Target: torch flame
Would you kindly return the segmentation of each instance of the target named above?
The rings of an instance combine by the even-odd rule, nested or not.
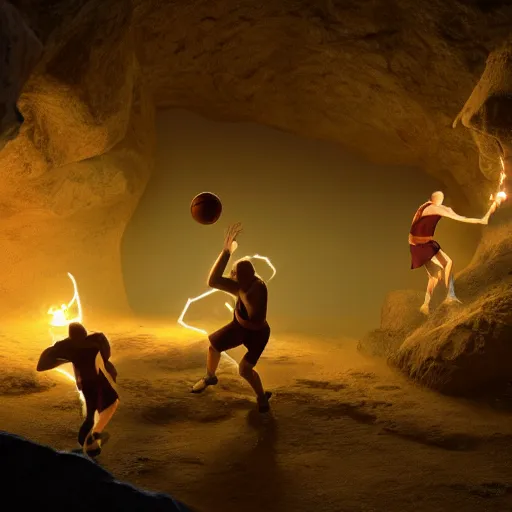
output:
[[[502,203],[501,202],[507,199],[507,193],[502,189],[506,176],[505,169],[505,165],[504,161],[502,157],[500,157],[501,167],[502,165],[502,171],[500,172],[500,176],[499,183],[496,194],[490,194],[490,200],[496,202],[498,206]]]
[[[82,308],[76,281],[72,274],[68,272],[67,274],[72,282],[74,290],[74,294],[71,300],[68,304],[62,304],[59,308],[49,307],[48,314],[52,316],[50,323],[51,326],[59,327],[63,327],[75,322],[82,322]],[[69,318],[69,309],[76,303],[77,309],[77,315],[73,318]]]

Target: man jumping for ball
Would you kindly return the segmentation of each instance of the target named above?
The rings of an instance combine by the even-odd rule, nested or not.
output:
[[[72,363],[74,370],[77,388],[83,393],[86,409],[85,419],[78,433],[78,442],[83,448],[83,452],[92,457],[98,456],[101,452],[101,447],[108,439],[108,434],[104,433],[104,429],[112,418],[119,404],[119,397],[115,388],[115,381],[117,377],[117,372],[113,364],[109,361],[111,353],[109,342],[103,333],[93,333],[88,335],[84,326],[79,323],[70,323],[69,328],[69,336],[64,340],[57,342],[42,353],[37,366],[37,371],[47,371],[66,363]],[[96,422],[94,416],[98,414]]]
[[[226,235],[223,250],[209,273],[208,286],[224,291],[236,297],[233,320],[219,330],[209,335],[210,344],[207,356],[207,375],[196,383],[192,389],[192,393],[201,393],[209,386],[218,384],[216,373],[220,360],[222,352],[244,345],[248,350],[239,365],[239,373],[252,387],[256,395],[260,412],[267,412],[269,408],[269,400],[273,393],[264,391],[259,375],[254,369],[268,342],[270,335],[270,328],[266,320],[267,304],[267,288],[265,283],[257,276],[253,265],[249,260],[243,259],[233,265],[230,277],[224,277],[223,275],[231,255],[237,248],[236,238],[242,230],[239,222],[229,228]]]
[[[409,235],[409,241],[411,256],[411,270],[424,266],[428,275],[428,284],[424,302],[420,309],[423,314],[428,315],[431,298],[435,288],[442,277],[447,288],[447,296],[444,303],[461,303],[455,295],[452,268],[452,261],[448,255],[442,251],[438,242],[433,239],[438,221],[443,217],[466,223],[487,225],[490,216],[496,209],[497,205],[495,201],[482,219],[468,218],[457,214],[450,208],[443,205],[444,193],[437,191],[432,194],[431,199],[419,207],[413,219]]]

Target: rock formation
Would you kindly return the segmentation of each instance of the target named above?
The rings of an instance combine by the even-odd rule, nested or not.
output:
[[[154,143],[154,106],[135,52],[136,41],[130,2],[96,2],[85,3],[67,15],[63,3],[54,5],[63,18],[50,20],[60,25],[51,25],[44,16],[40,24],[35,24],[45,44],[44,55],[28,82],[18,104],[26,120],[19,136],[0,153],[0,165],[3,170],[0,181],[3,245],[0,266],[8,270],[2,275],[3,307],[5,312],[34,314],[44,318],[44,307],[71,299],[66,272],[72,272],[77,278],[86,314],[126,312],[127,307],[120,264],[120,244],[124,229],[138,202],[150,173]]]
[[[42,45],[37,37],[24,21],[17,9],[7,2],[1,2],[0,7],[0,56],[2,79],[2,85],[0,89],[0,150],[4,148],[6,143],[16,137],[23,122],[23,117],[19,111],[17,104],[24,86],[42,52]]]
[[[418,303],[410,299],[411,292],[397,295],[407,307],[388,309],[380,329],[369,334],[360,344],[360,349],[374,355],[387,356],[392,363],[415,381],[446,393],[459,394],[473,393],[503,386],[512,380],[512,223],[506,221],[500,225],[487,229],[472,261],[456,278],[456,289],[464,305],[449,307],[442,305],[424,323],[418,324],[413,315]],[[508,42],[490,55],[482,77],[457,119],[472,131],[481,153],[481,163],[483,171],[495,168],[503,158],[506,173],[512,172],[512,104],[510,100],[512,92],[512,44]],[[396,298],[392,305],[399,304]]]
[[[508,223],[486,233],[472,263],[457,276],[457,290],[464,303],[460,306],[440,306],[416,329],[412,328],[407,335],[386,354],[393,364],[418,383],[449,394],[471,394],[499,389],[512,380],[512,241],[512,225]],[[377,347],[383,342],[378,340]]]
[[[459,306],[447,306],[440,303],[446,291],[437,289],[436,303],[430,316],[426,318],[418,311],[423,299],[422,293],[404,290],[391,293],[383,308],[381,327],[367,334],[359,343],[359,350],[368,355],[387,358],[390,363],[416,382],[447,394],[472,395],[501,389],[512,380],[512,224],[508,222],[486,231],[471,264],[456,276],[456,290],[463,304]]]
[[[358,344],[358,348],[361,352],[371,356],[383,357],[387,357],[394,354],[410,333],[422,324],[426,317],[418,311],[423,301],[423,293],[410,290],[401,290],[389,293],[386,298],[382,307],[381,314],[381,324],[379,328],[368,333]]]
[[[121,236],[150,175],[154,142],[153,108],[180,107],[220,120],[257,122],[310,137],[329,139],[378,163],[412,165],[439,178],[458,208],[471,203],[483,208],[496,183],[500,165],[494,157],[481,157],[479,169],[477,149],[468,130],[452,128],[451,124],[481,75],[487,56],[510,36],[506,19],[512,15],[512,7],[505,1],[409,0],[350,1],[318,0],[277,2],[270,0],[163,2],[153,0],[52,0],[17,0],[12,2],[44,45],[43,56],[26,84],[17,106],[26,119],[19,136],[0,153],[0,187],[3,249],[0,259],[2,274],[2,310],[5,314],[29,312],[41,316],[48,305],[68,298],[67,270],[77,277],[87,314],[126,312],[127,306],[120,266]],[[464,125],[472,115],[462,115]]]
[[[129,484],[115,480],[113,476],[92,460],[81,455],[65,452],[60,452],[9,433],[0,431],[0,455],[4,467],[8,470],[2,472],[2,488],[9,491],[5,503],[16,504],[23,510],[33,509],[91,511],[89,510],[134,511],[190,512],[188,508],[167,495],[141,490]]]

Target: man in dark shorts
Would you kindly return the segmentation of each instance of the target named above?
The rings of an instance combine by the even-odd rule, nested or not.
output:
[[[94,457],[100,454],[102,446],[108,439],[108,435],[103,431],[113,416],[119,404],[119,399],[115,383],[117,376],[117,372],[113,364],[109,361],[111,354],[109,342],[103,333],[93,333],[89,335],[83,325],[79,323],[70,323],[68,338],[57,342],[42,353],[37,366],[37,371],[44,371],[53,369],[60,365],[67,363],[73,364],[77,388],[82,392],[85,402],[85,418],[78,434],[78,442],[82,446],[84,454]]]
[[[192,389],[192,393],[201,393],[209,386],[218,384],[216,373],[222,352],[243,345],[247,348],[247,352],[239,364],[239,373],[252,387],[257,397],[259,412],[268,412],[271,392],[265,392],[259,375],[254,369],[268,342],[270,335],[270,328],[266,320],[267,306],[267,288],[265,283],[256,275],[254,267],[248,259],[242,259],[234,264],[229,278],[223,275],[231,255],[237,248],[236,238],[241,233],[241,225],[237,223],[228,229],[223,249],[210,272],[208,283],[210,287],[230,293],[236,297],[236,302],[233,321],[209,336],[210,344],[207,357],[207,375],[196,383]]]
[[[484,217],[480,219],[463,217],[457,214],[450,208],[443,205],[444,195],[442,191],[437,191],[432,194],[431,199],[419,207],[413,219],[409,235],[409,243],[411,255],[411,270],[424,266],[428,275],[428,284],[424,302],[420,309],[423,314],[428,315],[431,298],[435,288],[440,280],[444,277],[444,281],[447,289],[446,303],[461,303],[455,295],[452,268],[453,263],[450,258],[441,248],[438,242],[433,239],[438,221],[443,217],[466,223],[487,225],[490,215],[496,210],[497,202],[493,203]]]

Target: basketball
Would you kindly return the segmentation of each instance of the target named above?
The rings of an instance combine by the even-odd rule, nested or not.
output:
[[[199,223],[205,225],[213,224],[220,218],[222,211],[222,204],[218,196],[209,192],[203,192],[193,198],[190,208],[193,219]]]

